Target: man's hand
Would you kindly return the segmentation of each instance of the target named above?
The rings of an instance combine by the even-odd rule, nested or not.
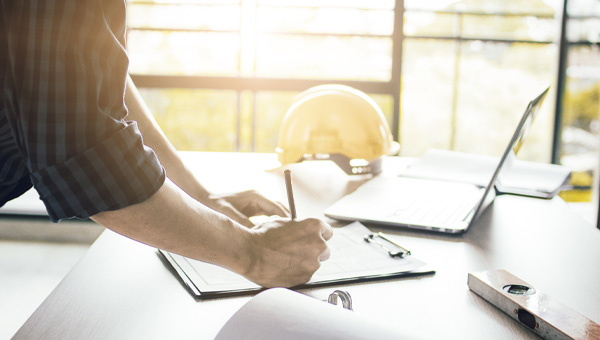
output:
[[[248,218],[261,215],[288,217],[289,213],[288,209],[279,202],[273,202],[255,190],[250,190],[232,194],[224,195],[211,195],[203,203],[212,209],[221,213],[231,218],[237,222],[249,228],[256,226]]]
[[[268,221],[250,230],[249,249],[251,258],[250,266],[244,276],[263,287],[291,287],[308,282],[314,273],[320,266],[320,262],[329,258],[329,249],[326,243],[333,235],[333,230],[328,224],[318,219],[313,218],[293,220],[282,218]]]
[[[332,229],[327,223],[315,218],[291,220],[287,218],[272,219],[251,229],[245,227],[225,216],[201,204],[184,192],[171,181],[167,179],[161,188],[146,201],[117,210],[101,212],[90,218],[116,232],[149,245],[194,259],[218,265],[239,273],[254,282],[265,287],[289,287],[306,283],[320,266],[320,261],[329,258],[329,250],[326,243],[332,236]]]

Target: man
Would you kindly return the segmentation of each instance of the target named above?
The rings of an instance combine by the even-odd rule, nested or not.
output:
[[[128,61],[125,49],[125,0],[80,0],[20,1],[0,0],[0,80],[4,84],[0,102],[0,206],[34,186],[54,223],[66,218],[89,218],[121,234],[144,243],[192,258],[216,264],[232,270],[265,287],[292,286],[306,282],[329,255],[326,242],[332,235],[331,227],[319,219],[289,220],[286,209],[255,192],[246,192],[221,197],[210,194],[185,166],[152,117],[127,73]],[[285,216],[254,227],[247,217],[264,214]]]

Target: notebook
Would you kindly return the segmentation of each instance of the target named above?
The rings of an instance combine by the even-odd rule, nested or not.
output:
[[[521,147],[530,128],[549,89],[547,87],[540,95],[530,101],[513,135],[486,186],[481,186],[471,183],[422,178],[386,175],[382,173],[364,184],[355,191],[345,196],[326,209],[325,215],[338,220],[357,221],[409,228],[421,229],[445,233],[463,233],[472,225],[493,200],[496,194],[495,186],[504,169],[509,168],[517,153]]]
[[[425,337],[417,332],[408,330],[405,324],[401,322],[391,324],[382,322],[378,319],[359,311],[355,312],[285,288],[272,288],[256,295],[231,317],[220,330],[215,340],[243,339],[250,340],[303,340],[307,339],[316,340],[326,340],[343,339],[347,340],[368,339],[421,339]]]

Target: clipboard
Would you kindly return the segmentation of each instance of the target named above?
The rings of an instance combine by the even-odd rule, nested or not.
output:
[[[340,228],[335,228],[333,237],[328,242],[331,252],[330,258],[326,261],[322,262],[320,267],[308,283],[293,288],[306,288],[393,278],[432,275],[436,273],[429,265],[413,256],[410,251],[401,246],[390,237],[379,233],[373,233],[358,221]],[[231,271],[218,266],[180,256],[163,250],[159,250],[175,271],[178,276],[196,299],[212,298],[222,296],[252,293],[264,290],[264,288]]]

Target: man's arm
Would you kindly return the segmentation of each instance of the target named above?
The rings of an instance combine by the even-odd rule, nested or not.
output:
[[[132,80],[128,76],[125,100],[128,110],[128,118],[136,121],[144,139],[144,143],[155,151],[160,161],[166,169],[167,175],[172,181],[189,195],[209,207],[226,215],[247,227],[252,227],[253,225],[248,218],[257,215],[269,215],[288,216],[287,209],[280,204],[271,201],[255,191],[247,191],[225,196],[213,195],[201,184],[179,156],[176,149],[168,140],[156,122],[150,111],[145,104]]]
[[[320,261],[329,258],[329,251],[326,242],[333,234],[329,225],[318,219],[292,220],[285,218],[271,220],[251,229],[247,228],[253,226],[247,217],[261,214],[287,216],[287,210],[253,191],[222,197],[214,197],[201,185],[182,161],[174,148],[160,130],[129,77],[125,98],[131,120],[136,120],[144,138],[144,143],[154,149],[169,177],[158,191],[146,201],[113,211],[105,211],[90,217],[95,221],[118,233],[146,244],[191,258],[215,264],[232,270],[265,287],[282,286],[292,286],[307,282],[320,265]]]
[[[329,258],[329,252],[326,242],[333,234],[330,226],[318,219],[291,220],[287,218],[272,220],[252,229],[247,228],[225,216],[205,206],[188,195],[167,179],[157,193],[145,201],[119,210],[102,212],[90,217],[96,222],[118,233],[146,244],[191,258],[215,264],[229,269],[264,287],[284,286],[289,287],[307,282],[320,265],[320,261]]]

